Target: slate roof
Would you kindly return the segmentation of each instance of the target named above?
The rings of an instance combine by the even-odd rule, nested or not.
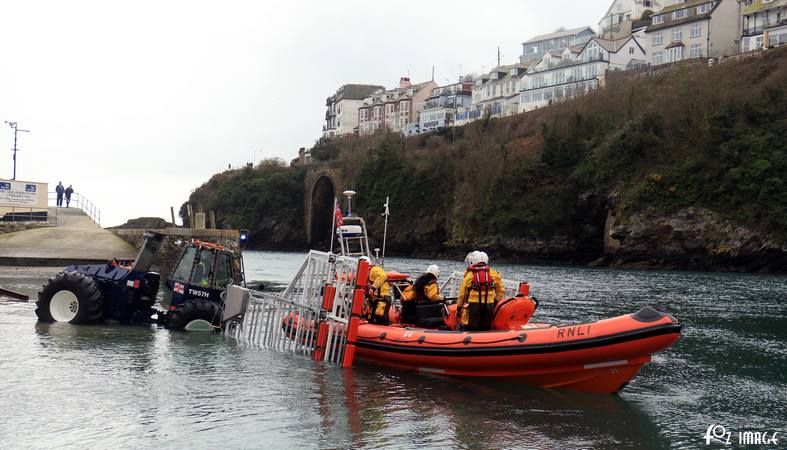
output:
[[[345,99],[362,100],[378,90],[384,89],[383,86],[376,85],[354,84],[346,84],[339,89],[336,94],[335,101],[339,101]]]
[[[656,12],[652,15],[658,15],[671,12],[676,10],[694,7],[698,6],[705,3],[708,3],[712,0],[689,0],[683,3],[676,4],[664,7],[661,11]]]
[[[571,36],[575,35],[587,30],[593,31],[590,26],[585,26],[577,28],[553,32],[536,36],[522,43],[525,44],[537,42],[547,40]]]
[[[623,47],[631,38],[630,36],[624,38],[613,40],[604,39],[598,38],[592,38],[596,43],[607,51],[613,53],[615,53]]]

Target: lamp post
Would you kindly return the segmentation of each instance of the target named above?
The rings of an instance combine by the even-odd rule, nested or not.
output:
[[[13,159],[13,175],[12,180],[16,180],[16,163],[17,159],[16,154],[18,150],[17,145],[17,136],[18,132],[31,132],[27,130],[18,129],[17,122],[13,122],[5,121],[5,123],[9,125],[14,131],[14,136]]]

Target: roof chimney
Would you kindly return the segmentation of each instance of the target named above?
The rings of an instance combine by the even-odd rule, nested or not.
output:
[[[411,87],[410,78],[408,77],[401,77],[400,79],[400,83],[399,87],[402,89],[406,89],[410,87]]]

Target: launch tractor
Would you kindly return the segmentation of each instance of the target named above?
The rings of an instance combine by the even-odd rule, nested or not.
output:
[[[68,266],[45,284],[38,297],[36,312],[39,320],[45,322],[67,322],[75,324],[112,323],[157,323],[171,329],[208,328],[218,330],[227,320],[237,320],[224,314],[225,298],[231,286],[246,287],[242,254],[217,244],[192,240],[184,246],[170,277],[165,282],[166,289],[162,309],[156,307],[161,279],[159,273],[150,270],[164,238],[163,234],[146,231],[144,244],[133,262],[113,260],[105,264]],[[242,229],[240,237],[241,243],[245,243],[248,232]]]

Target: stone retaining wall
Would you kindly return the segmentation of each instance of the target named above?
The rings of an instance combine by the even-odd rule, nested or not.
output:
[[[54,225],[46,222],[0,222],[0,234],[8,233],[32,229],[46,227],[50,227]]]

